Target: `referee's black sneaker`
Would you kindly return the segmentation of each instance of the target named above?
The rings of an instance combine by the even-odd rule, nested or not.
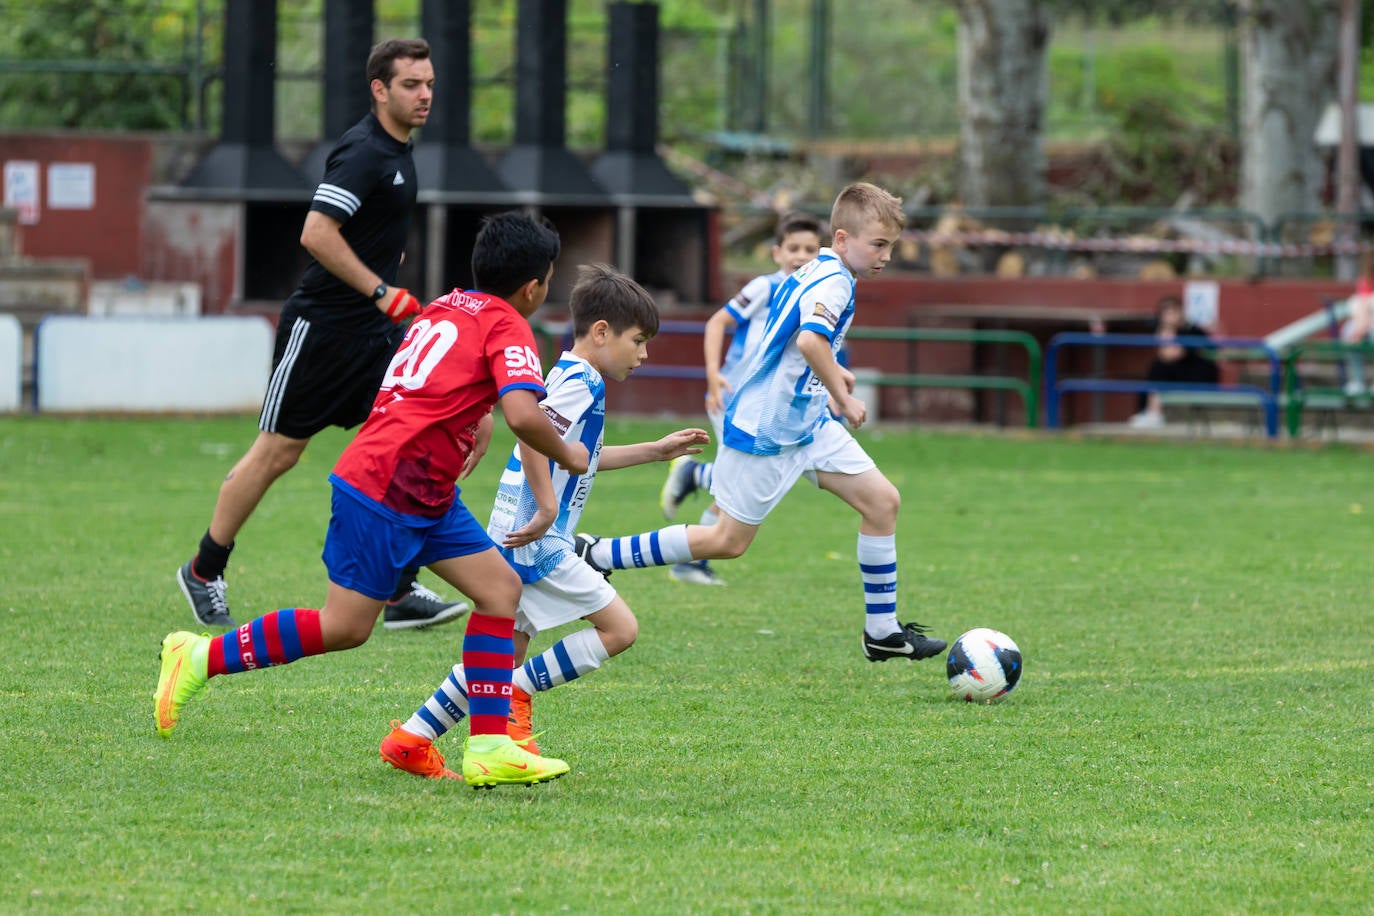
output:
[[[906,623],[899,632],[878,640],[865,633],[863,639],[863,650],[867,659],[873,662],[882,662],[892,658],[906,658],[912,660],[920,660],[938,655],[946,649],[947,645],[944,640],[925,635],[926,628],[918,623]]]
[[[226,596],[227,585],[222,575],[210,580],[202,579],[194,572],[194,556],[178,570],[176,575],[179,586],[189,603],[196,619],[201,625],[233,628],[237,626],[229,611]]]
[[[435,592],[418,582],[412,582],[412,589],[399,599],[386,601],[383,624],[388,630],[427,627],[450,622],[457,619],[472,608],[466,601],[446,602]]]

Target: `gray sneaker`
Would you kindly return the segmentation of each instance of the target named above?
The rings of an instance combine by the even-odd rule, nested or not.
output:
[[[670,577],[677,581],[692,584],[712,586],[722,586],[726,584],[716,573],[707,560],[702,559],[673,565],[670,569]]]
[[[222,576],[207,581],[196,575],[193,568],[194,557],[178,569],[176,576],[180,588],[190,604],[194,616],[201,625],[233,628],[237,626],[229,611],[225,594],[228,585]]]
[[[435,592],[418,582],[412,582],[412,590],[400,599],[386,602],[383,622],[384,628],[390,630],[427,627],[454,621],[472,608],[466,601],[446,602]]]
[[[660,493],[660,506],[665,519],[673,520],[682,502],[697,489],[694,472],[696,463],[690,456],[685,455],[675,458],[670,464],[668,473]]]

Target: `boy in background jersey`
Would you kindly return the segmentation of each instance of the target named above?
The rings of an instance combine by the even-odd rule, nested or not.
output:
[[[323,554],[330,581],[323,609],[289,608],[271,612],[217,638],[176,631],[163,640],[155,713],[158,733],[169,737],[183,707],[212,677],[289,663],[308,656],[358,647],[368,638],[403,568],[424,565],[474,601],[461,650],[471,696],[470,735],[464,747],[463,775],[472,787],[511,783],[533,784],[564,775],[568,764],[528,753],[508,738],[514,621],[522,583],[460,498],[455,482],[470,473],[491,439],[493,407],[499,399],[507,423],[523,443],[577,474],[586,470],[591,455],[582,443],[565,441],[538,403],[545,393],[534,335],[527,320],[543,302],[561,244],[551,224],[513,211],[487,218],[478,234],[472,256],[472,272],[479,291],[454,291],[430,304],[413,321],[383,379],[370,414],[334,468],[332,511]]]
[[[718,443],[723,440],[724,409],[735,390],[738,379],[762,334],[772,296],[790,274],[816,257],[820,248],[821,233],[819,220],[807,213],[790,213],[779,219],[772,256],[779,269],[772,273],[756,277],[706,322],[703,339],[707,383],[706,406]],[[661,492],[660,503],[665,518],[672,520],[683,500],[698,489],[710,491],[714,465],[684,456],[673,462]],[[670,575],[676,580],[695,584],[724,585],[706,559],[672,565]],[[700,525],[713,525],[718,518],[713,502],[700,516]],[[731,343],[722,360],[725,336],[732,333]]]
[[[905,221],[900,200],[870,183],[855,183],[838,194],[831,213],[832,246],[789,276],[774,296],[765,330],[725,411],[725,428],[711,490],[721,514],[714,526],[682,525],[616,539],[578,534],[579,554],[600,571],[740,556],[752,542],[762,521],[802,475],[843,500],[860,514],[857,555],[863,587],[865,616],[861,649],[870,661],[929,658],[945,650],[945,641],[927,636],[921,624],[899,622],[897,615],[897,556],[894,537],[901,496],[847,429],[860,427],[867,418],[867,405],[852,395],[855,377],[835,360],[854,315],[856,276],[876,276],[888,262]]]
[[[709,437],[703,429],[682,429],[654,442],[603,446],[606,376],[623,382],[647,357],[646,342],[658,332],[659,318],[653,299],[637,283],[603,265],[584,266],[569,300],[574,329],[574,347],[562,354],[546,380],[547,395],[541,406],[567,442],[585,445],[591,456],[584,474],[561,470],[525,444],[518,443],[503,473],[487,532],[497,542],[523,583],[517,616],[515,662],[523,665],[514,671],[509,735],[531,753],[538,753],[530,727],[530,695],[582,676],[631,646],[637,637],[637,622],[630,608],[603,576],[581,561],[575,553],[575,531],[598,470],[611,470],[698,453]],[[453,775],[434,763],[433,743],[469,712],[469,674],[465,665],[456,665],[436,691],[404,724],[393,720],[391,733],[381,742],[380,755],[398,769],[437,779]],[[575,631],[529,662],[523,660],[530,640],[536,633],[585,618],[592,626]]]

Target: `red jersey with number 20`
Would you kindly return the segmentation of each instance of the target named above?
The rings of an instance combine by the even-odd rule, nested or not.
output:
[[[433,518],[445,513],[455,497],[455,484],[473,445],[478,424],[507,390],[530,389],[542,400],[545,392],[534,335],[526,319],[502,298],[477,292],[454,291],[428,305],[412,322],[385,376],[369,416],[334,468],[335,475],[360,493],[397,512]]]

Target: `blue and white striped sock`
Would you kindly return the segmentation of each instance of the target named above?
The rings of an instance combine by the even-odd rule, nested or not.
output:
[[[693,560],[688,544],[687,525],[674,525],[656,531],[618,538],[604,537],[593,546],[591,554],[594,562],[605,569],[624,569],[671,565]]]
[[[435,693],[402,727],[404,731],[434,741],[456,725],[468,712],[467,684],[461,664],[457,664]]]
[[[859,534],[857,545],[857,555],[864,587],[865,615],[865,631],[870,637],[881,638],[900,631],[901,627],[896,614],[897,571],[895,543],[895,535],[883,536],[871,536]]]
[[[565,637],[535,658],[529,660],[513,672],[512,682],[518,688],[531,695],[538,691],[543,691],[578,678],[598,668],[609,656],[595,628],[584,628]]]
[[[713,480],[713,462],[694,462],[692,466],[693,472],[693,480],[697,489],[709,493]]]

